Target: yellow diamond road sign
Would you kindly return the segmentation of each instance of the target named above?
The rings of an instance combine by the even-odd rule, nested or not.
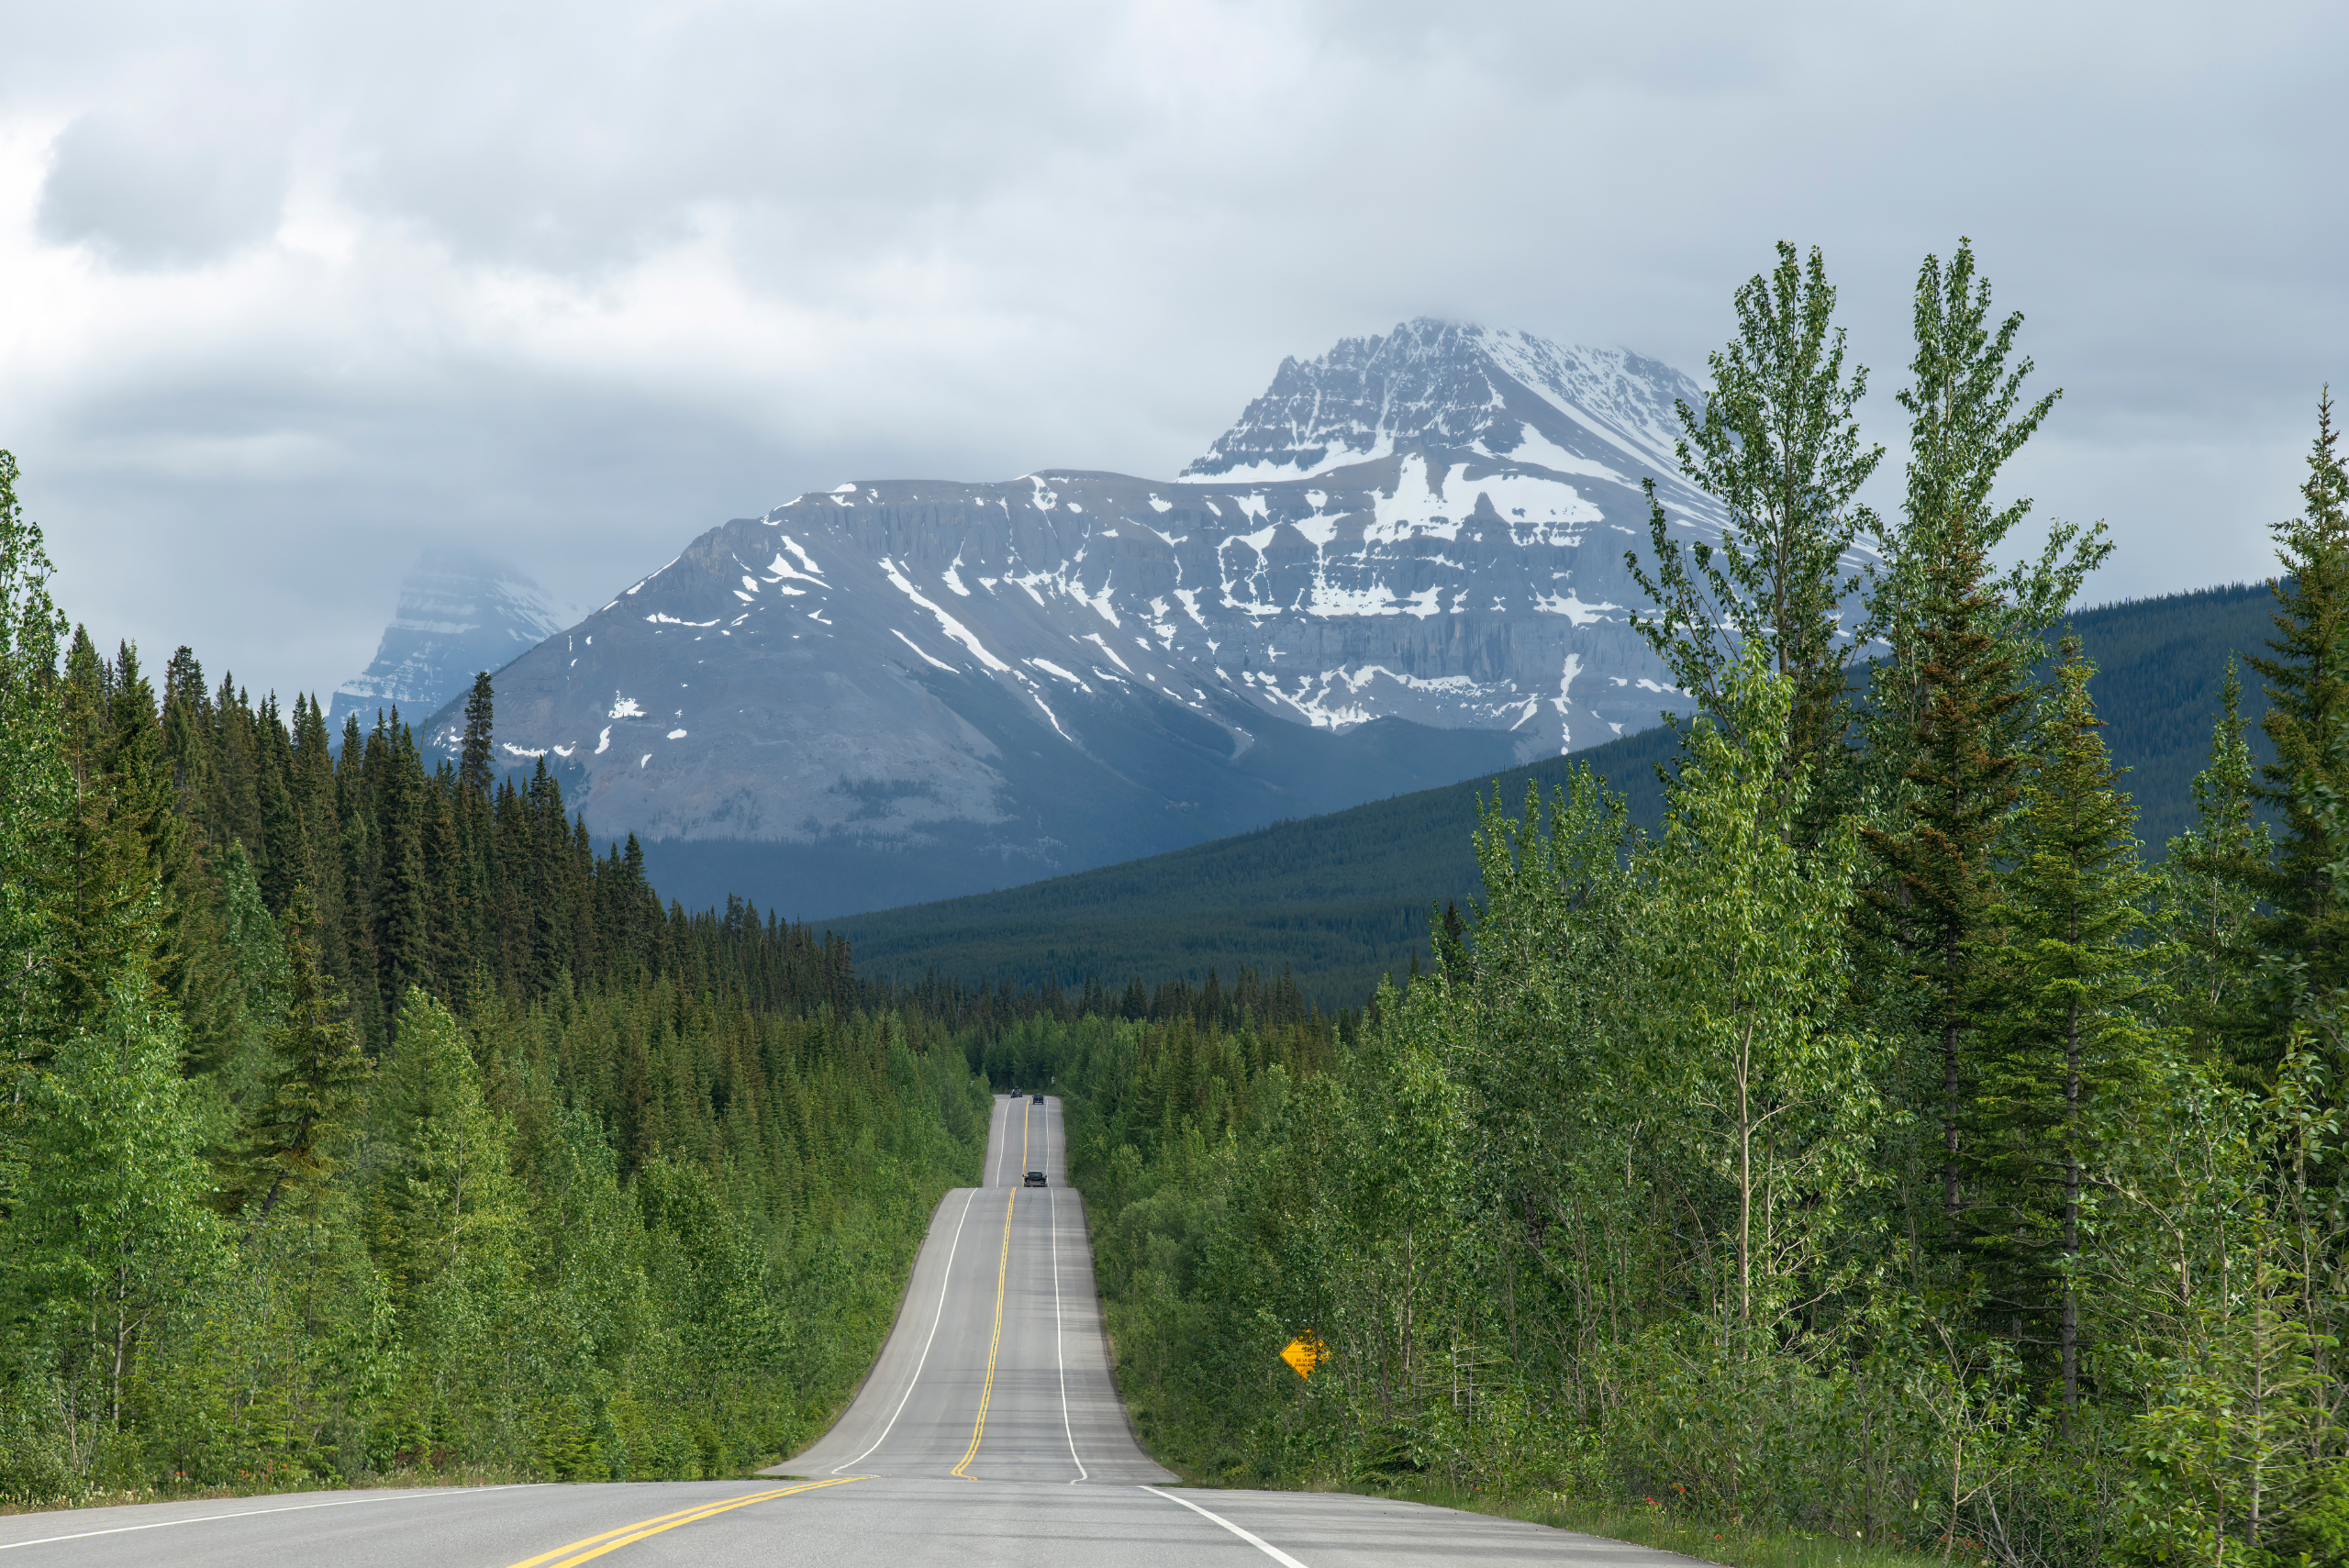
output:
[[[1281,1358],[1302,1378],[1308,1378],[1312,1372],[1329,1356],[1328,1347],[1316,1336],[1308,1334],[1295,1339],[1280,1351]]]

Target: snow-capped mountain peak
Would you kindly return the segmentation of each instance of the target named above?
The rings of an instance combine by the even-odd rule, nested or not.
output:
[[[1677,424],[1673,403],[1700,399],[1700,389],[1678,371],[1622,350],[1562,346],[1529,334],[1424,318],[1401,324],[1386,336],[1345,339],[1317,360],[1285,359],[1271,385],[1207,453],[1183,469],[1183,478],[1208,480],[1276,480],[1315,476],[1408,450],[1443,451],[1526,462],[1568,473],[1596,462],[1610,475],[1626,463],[1671,473]]]
[[[500,669],[562,628],[562,617],[539,585],[509,562],[476,553],[443,550],[424,551],[403,580],[394,618],[385,628],[372,663],[333,694],[328,727],[338,734],[345,715],[357,712],[366,727],[377,709],[395,706],[421,718],[465,691],[477,673]]]
[[[1629,621],[1640,597],[1623,559],[1649,537],[1642,480],[1654,478],[1674,526],[1703,534],[1718,526],[1711,504],[1679,482],[1672,460],[1673,401],[1698,395],[1679,372],[1625,351],[1564,348],[1527,335],[1421,320],[1281,367],[1269,388],[1201,459],[1171,482],[1063,467],[988,483],[860,479],[724,525],[498,676],[498,747],[509,762],[563,770],[593,830],[660,843],[767,843],[836,894],[807,895],[802,913],[825,913],[1045,876],[1598,743],[1686,706]],[[430,739],[453,747],[459,717],[444,710]]]

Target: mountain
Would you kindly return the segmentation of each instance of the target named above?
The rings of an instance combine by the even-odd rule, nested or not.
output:
[[[1480,887],[1471,842],[1477,794],[1518,811],[1530,783],[1547,794],[1586,762],[1624,795],[1631,821],[1652,834],[1661,830],[1664,801],[1658,773],[1676,751],[1672,731],[1659,728],[1508,772],[1027,886],[826,921],[830,932],[851,940],[859,974],[913,983],[931,973],[969,984],[1075,986],[1090,974],[1116,989],[1136,973],[1152,984],[1180,977],[1201,982],[1212,967],[1228,982],[1245,965],[1268,977],[1287,967],[1305,995],[1326,1008],[1361,1005],[1384,973],[1402,976],[1415,955],[1425,956],[1430,904],[1476,897]],[[2191,781],[2206,763],[2228,657],[2259,650],[2270,631],[2268,589],[2253,584],[2091,608],[2072,620],[2099,670],[2091,685],[2109,743],[2139,809],[2138,834],[2150,859],[2194,820]],[[2266,702],[2254,677],[2243,695],[2257,750],[2267,754],[2255,728]]]
[[[846,484],[710,529],[671,562],[497,673],[497,735],[509,762],[546,762],[598,836],[639,835],[657,882],[691,902],[738,891],[789,914],[829,914],[1031,881],[1585,748],[1649,726],[1680,700],[1627,619],[1637,595],[1621,557],[1647,538],[1647,477],[1679,528],[1713,533],[1718,514],[1672,471],[1672,403],[1701,395],[1680,373],[1636,355],[1419,320],[1280,368],[1266,393],[1174,481],[1058,468],[997,483],[874,480]],[[433,721],[429,740],[453,751],[459,722],[452,709]]]
[[[412,713],[429,714],[462,695],[478,672],[499,670],[527,650],[561,630],[561,622],[539,585],[508,562],[477,555],[446,550],[424,552],[403,581],[394,620],[386,627],[373,662],[333,694],[328,714],[329,733],[339,735],[346,714],[358,713],[363,728],[373,724],[376,709],[396,706]]]

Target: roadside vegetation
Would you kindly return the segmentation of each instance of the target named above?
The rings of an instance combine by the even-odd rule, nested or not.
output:
[[[696,1477],[769,1461],[818,1431],[872,1362],[937,1197],[977,1170],[988,1107],[961,1050],[923,1016],[865,1004],[841,947],[736,904],[721,914],[660,906],[631,843],[599,857],[547,777],[493,787],[487,683],[477,691],[462,766],[428,770],[396,714],[330,748],[317,706],[298,698],[290,720],[179,652],[156,681],[130,647],[103,658],[49,601],[39,532],[17,515],[12,460],[0,456],[0,1505],[418,1479]]]
[[[1981,1564],[2349,1562],[2343,1020],[2349,966],[2349,487],[2324,405],[2298,513],[2278,525],[2274,635],[2249,661],[2273,762],[2256,762],[2232,672],[2183,833],[2149,856],[2090,695],[2094,651],[2066,632],[2073,595],[2109,547],[2099,529],[2056,525],[2018,552],[2029,503],[1995,497],[1999,473],[2050,410],[1965,248],[1920,275],[1903,506],[1881,519],[1856,502],[1879,453],[1861,441],[1823,267],[1790,249],[1737,296],[1742,334],[1718,357],[1708,406],[1684,412],[1683,464],[1733,518],[1721,547],[1687,549],[1660,509],[1644,558],[1652,640],[1704,708],[1682,731],[1659,832],[1639,831],[1598,779],[1485,806],[1475,837],[1482,899],[1436,913],[1431,971],[1340,1023],[1267,1008],[1229,1026],[1111,1018],[1020,1024],[997,1047],[1069,1095],[1072,1163],[1088,1196],[1119,1374],[1139,1427],[1163,1460],[1208,1483],[1454,1492],[1618,1533],[1671,1525],[1674,1545],[1730,1562],[1799,1562],[1803,1540]],[[1300,1339],[1327,1352],[1302,1379],[1277,1354]]]

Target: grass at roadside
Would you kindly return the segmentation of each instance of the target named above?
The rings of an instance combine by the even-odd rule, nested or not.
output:
[[[1640,1505],[1595,1504],[1550,1494],[1508,1498],[1428,1482],[1413,1481],[1378,1488],[1354,1488],[1366,1494],[1494,1515],[1661,1549],[1734,1568],[1940,1568],[1939,1552],[1919,1552],[1793,1531],[1763,1532]]]
[[[228,1483],[160,1483],[118,1489],[94,1489],[86,1493],[32,1501],[0,1503],[0,1518],[26,1514],[173,1502],[217,1500],[351,1490],[467,1487],[529,1484],[544,1478],[493,1466],[452,1465],[439,1469],[422,1465],[369,1473],[355,1479],[324,1478],[304,1471],[278,1475],[253,1475]]]

